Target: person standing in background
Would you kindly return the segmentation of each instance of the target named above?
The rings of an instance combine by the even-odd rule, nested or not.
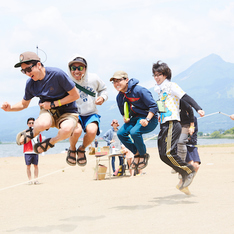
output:
[[[39,184],[38,179],[37,181],[38,175],[38,161],[39,157],[37,153],[34,152],[33,147],[35,143],[42,142],[42,137],[40,133],[39,135],[32,139],[30,141],[23,145],[23,149],[25,161],[27,168],[27,175],[29,180],[28,184]],[[33,129],[35,119],[31,117],[32,118],[28,118],[27,123],[29,129]],[[31,170],[31,164],[35,165],[34,166],[34,182],[32,181]]]
[[[104,134],[103,139],[107,142],[107,146],[110,146],[110,150],[113,155],[112,148],[113,147],[115,148],[115,150],[119,151],[121,150],[121,146],[120,139],[119,141],[117,134],[119,124],[118,121],[119,120],[113,119],[111,124],[112,128],[110,129]],[[112,157],[112,165],[113,173],[115,173],[115,157]],[[119,156],[119,165],[122,166],[123,164],[123,157]]]

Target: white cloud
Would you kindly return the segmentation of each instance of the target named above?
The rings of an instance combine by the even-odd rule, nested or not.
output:
[[[148,88],[154,86],[154,81],[151,75],[151,69],[152,63],[160,59],[168,63],[172,69],[174,76],[186,69],[196,61],[212,53],[217,53],[227,61],[234,62],[232,54],[233,46],[233,40],[234,4],[230,1],[224,0],[222,9],[216,1],[209,5],[201,1],[192,2],[172,0],[164,1],[147,0],[147,1],[123,0],[112,2],[106,0],[96,1],[65,1],[43,0],[36,4],[28,0],[20,1],[9,1],[0,2],[0,14],[1,32],[0,45],[1,52],[0,61],[1,65],[0,69],[1,73],[0,82],[4,87],[8,84],[5,79],[13,83],[9,88],[12,92],[5,92],[4,96],[13,102],[21,100],[25,84],[23,76],[19,75],[19,69],[13,68],[21,52],[29,50],[36,51],[36,46],[46,52],[47,56],[46,66],[57,66],[66,71],[67,62],[72,54],[79,53],[87,56],[90,72],[96,72],[106,83],[109,90],[110,98],[114,99],[116,93],[109,79],[116,70],[125,70],[132,77],[140,79],[140,84]],[[39,54],[45,61],[45,54],[39,50]],[[18,75],[17,82],[13,79]],[[1,92],[0,100],[4,99]],[[10,93],[15,93],[15,99]]]

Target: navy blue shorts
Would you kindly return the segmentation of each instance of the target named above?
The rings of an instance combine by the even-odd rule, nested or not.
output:
[[[23,155],[25,156],[25,161],[26,165],[32,165],[30,164],[38,165],[38,154],[27,154]]]
[[[85,116],[79,116],[79,120],[81,124],[82,128],[84,131],[85,133],[86,131],[86,129],[87,125],[93,122],[96,122],[98,126],[97,134],[95,135],[99,135],[100,133],[100,117],[102,117],[97,114],[91,114],[93,115]]]
[[[198,152],[197,147],[194,146],[194,147],[187,146],[187,149],[186,162],[192,161],[196,162],[200,162],[198,163],[201,164],[200,158]]]

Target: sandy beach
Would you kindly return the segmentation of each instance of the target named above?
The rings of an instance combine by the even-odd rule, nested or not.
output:
[[[187,196],[175,188],[178,182],[178,176],[171,173],[171,169],[160,160],[157,148],[147,149],[150,156],[149,164],[145,170],[145,174],[141,176],[129,177],[129,173],[125,176],[111,179],[99,180],[94,179],[95,158],[92,154],[88,156],[88,165],[83,168],[78,166],[72,167],[65,163],[66,154],[49,155],[41,156],[39,160],[39,185],[28,185],[24,157],[16,157],[0,158],[0,233],[102,233],[191,233],[218,233],[227,234],[234,233],[234,204],[233,200],[234,194],[234,145],[227,146],[219,146],[199,147],[199,152],[202,162],[200,169],[193,182],[189,188],[192,194]]]

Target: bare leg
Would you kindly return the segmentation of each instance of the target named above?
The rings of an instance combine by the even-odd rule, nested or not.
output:
[[[38,177],[38,165],[34,165],[34,179],[37,179]]]
[[[29,180],[31,180],[31,165],[27,165],[27,170],[26,168],[27,172],[27,175]]]
[[[70,145],[69,149],[73,151],[76,151],[76,145],[82,133],[82,128],[79,122],[78,125],[75,129],[72,135],[69,139]],[[72,153],[71,151],[70,156],[76,158],[76,153]],[[76,163],[76,161],[70,159],[68,160],[72,163]]]
[[[98,128],[98,126],[95,122],[91,122],[93,123],[88,124],[86,128],[86,134],[84,136],[83,141],[83,145],[82,145],[78,148],[83,151],[85,151],[86,147],[90,145],[92,143],[96,136]],[[84,153],[80,153],[80,151],[78,154],[78,158],[80,158],[84,157]],[[84,163],[85,161],[86,160],[81,160],[80,163]]]
[[[73,119],[69,119],[64,121],[60,124],[60,130],[59,128],[58,133],[56,137],[51,138],[50,143],[54,145],[54,144],[58,142],[66,139],[70,137],[73,132],[75,128],[77,123]],[[42,153],[43,151],[44,150],[40,148],[42,147],[38,147],[38,153]],[[42,144],[42,146],[46,147],[46,143],[44,144]],[[47,149],[51,148],[49,147],[49,145]]]
[[[45,130],[50,128],[52,125],[52,119],[51,115],[47,112],[44,113],[39,115],[39,116],[35,121],[33,131],[33,135],[34,137],[38,135],[41,132]],[[23,145],[24,140],[24,136],[21,136],[20,141]],[[32,139],[27,138],[26,141],[26,143],[30,141]]]

